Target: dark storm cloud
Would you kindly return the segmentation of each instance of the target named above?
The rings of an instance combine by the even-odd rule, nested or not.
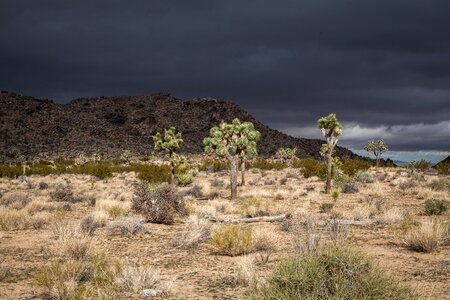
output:
[[[261,120],[272,126],[298,136],[316,136],[313,130],[318,117],[335,111],[348,126],[343,142],[359,149],[365,139],[385,135],[394,149],[403,150],[431,149],[445,150],[450,148],[450,129],[446,125],[450,116],[450,0],[427,1],[410,0],[346,1],[325,0],[305,1],[136,1],[55,1],[13,0],[1,2],[0,35],[0,88],[64,102],[76,97],[100,95],[144,94],[163,90],[181,98],[211,97],[235,100]],[[422,138],[417,138],[425,126],[430,132]],[[416,134],[412,140],[407,134]]]

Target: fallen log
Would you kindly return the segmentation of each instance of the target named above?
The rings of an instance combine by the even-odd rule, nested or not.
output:
[[[247,218],[225,217],[211,217],[207,219],[211,221],[213,222],[228,223],[244,223],[265,222],[280,222],[284,221],[289,218],[291,218],[289,214],[285,215],[270,216],[254,217]]]
[[[330,219],[329,218],[328,223],[333,222],[337,222],[342,225],[359,225],[363,226],[376,224],[378,222],[375,220],[363,220],[359,221],[340,219]]]

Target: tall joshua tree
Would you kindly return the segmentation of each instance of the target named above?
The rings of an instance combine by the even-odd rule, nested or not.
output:
[[[182,135],[179,131],[177,134],[175,127],[170,127],[169,129],[165,129],[163,137],[161,133],[156,133],[153,137],[154,145],[154,149],[156,153],[163,153],[167,155],[169,159],[170,163],[170,171],[169,184],[173,184],[175,175],[175,166],[177,159],[178,161],[178,156],[176,152],[180,149],[183,143]]]
[[[388,146],[387,145],[384,141],[383,139],[380,139],[376,141],[372,140],[369,140],[367,144],[364,148],[369,154],[373,153],[376,159],[376,168],[377,166],[378,168],[382,153],[386,152],[388,150]]]
[[[327,144],[322,144],[320,153],[326,159],[327,165],[326,191],[328,195],[331,191],[332,165],[333,161],[333,157],[334,149],[338,141],[339,136],[342,134],[342,125],[338,121],[336,115],[332,113],[325,117],[320,118],[318,121],[318,126],[321,130],[323,135],[326,140]]]
[[[218,126],[211,128],[209,137],[206,137],[203,141],[206,153],[214,153],[220,157],[226,157],[230,164],[230,176],[231,198],[233,200],[237,198],[237,176],[239,159],[241,162],[241,171],[245,172],[245,158],[250,155],[257,155],[256,144],[260,137],[260,133],[256,130],[251,122],[242,122],[237,118],[232,121],[231,124],[223,122]],[[242,174],[243,183],[245,183],[244,175]]]

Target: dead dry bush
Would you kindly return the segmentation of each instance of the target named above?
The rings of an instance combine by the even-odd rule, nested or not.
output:
[[[152,188],[145,182],[140,182],[135,188],[134,196],[132,200],[132,210],[137,213],[142,215],[145,219],[146,222],[166,224],[173,224],[175,216],[183,216],[187,215],[187,211],[184,200],[177,191],[176,188],[171,185],[165,184]]]
[[[64,182],[65,183],[60,183],[56,186],[55,190],[50,193],[50,195],[53,201],[62,201],[74,203],[77,202],[82,201],[82,198],[78,197],[74,195],[72,186],[68,183]]]
[[[406,234],[404,241],[405,246],[414,251],[419,252],[433,252],[437,250],[441,245],[445,243],[449,236],[449,232],[447,227],[439,221],[434,221],[427,223],[422,223],[420,227],[413,229]]]
[[[209,221],[198,217],[194,215],[187,220],[183,229],[172,242],[173,246],[180,248],[190,248],[195,247],[202,243],[208,242],[211,238],[211,225]]]
[[[8,193],[1,198],[0,203],[2,205],[18,210],[23,208],[28,205],[31,201],[32,200],[29,194],[22,192],[18,191],[16,192],[12,192]]]
[[[110,223],[106,228],[107,234],[110,235],[128,235],[145,234],[149,233],[149,229],[146,226],[141,219],[134,217],[123,217],[115,220]]]

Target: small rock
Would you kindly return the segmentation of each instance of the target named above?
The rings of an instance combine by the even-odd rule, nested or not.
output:
[[[144,289],[140,292],[140,296],[143,298],[147,298],[157,296],[163,293],[163,290],[161,289],[156,288],[152,289]]]

